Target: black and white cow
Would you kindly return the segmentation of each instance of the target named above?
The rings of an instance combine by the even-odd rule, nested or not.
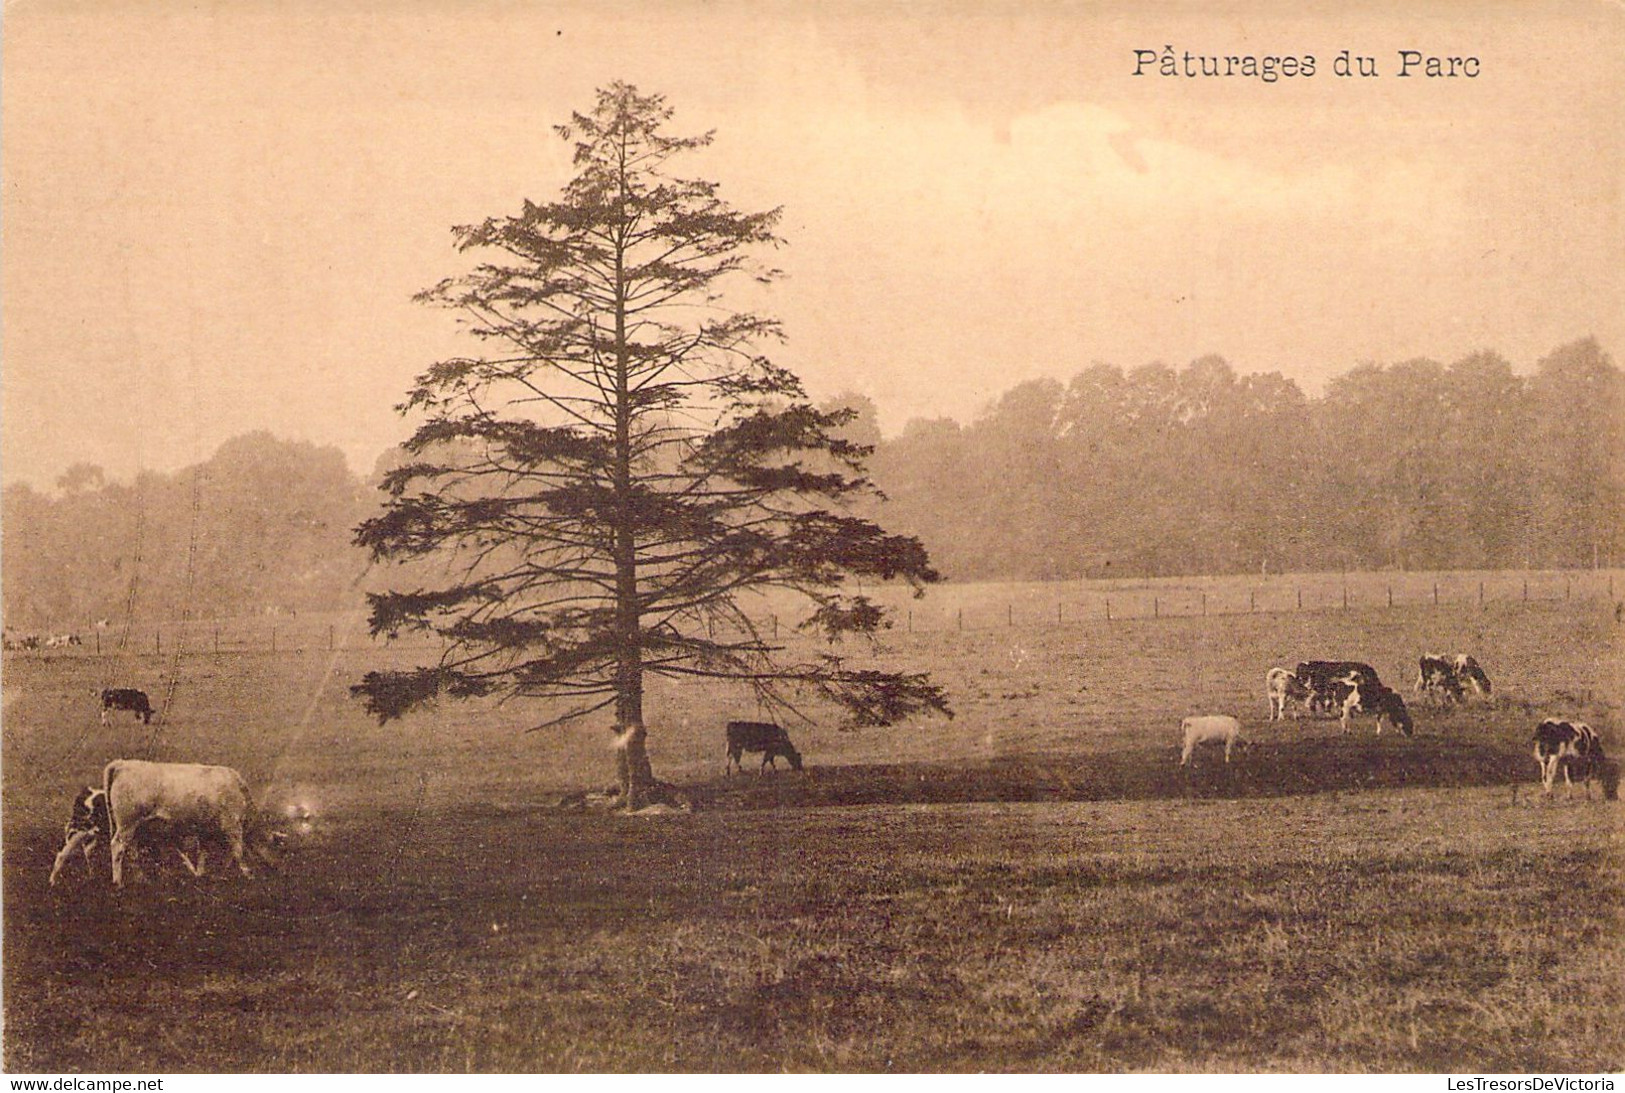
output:
[[[154,712],[148,696],[145,692],[131,688],[104,688],[99,693],[101,704],[101,723],[106,724],[109,710],[130,710],[146,724],[150,724]]]
[[[93,855],[99,845],[110,840],[110,822],[105,791],[98,787],[86,787],[75,797],[68,821],[64,828],[64,841],[54,860],[48,883],[53,887],[57,884],[65,867],[76,851],[81,852],[85,860],[87,872],[94,872]],[[169,837],[175,834],[162,824],[153,824],[144,829],[142,849],[150,853],[173,849],[184,867],[194,876],[203,875],[205,862],[203,848],[196,836],[186,836],[177,841]]]
[[[1487,697],[1491,695],[1491,684],[1489,678],[1473,657],[1467,654],[1458,654],[1452,663],[1458,683],[1465,689],[1470,689],[1482,696]]]
[[[1455,660],[1434,654],[1423,654],[1419,659],[1418,675],[1414,691],[1419,694],[1424,693],[1442,696],[1446,703],[1460,702],[1465,697]]]
[[[1568,795],[1572,796],[1572,785],[1576,779],[1583,783],[1588,800],[1590,796],[1590,781],[1600,773],[1606,760],[1600,739],[1595,731],[1586,723],[1546,719],[1537,726],[1533,737],[1535,758],[1540,767],[1544,795],[1550,797],[1559,769],[1563,773]]]
[[[97,787],[86,787],[75,797],[68,822],[64,828],[64,842],[56,856],[49,878],[49,884],[53,886],[57,884],[63,869],[75,851],[82,851],[88,872],[91,868],[93,851],[100,841],[109,837],[109,824],[104,791]]]
[[[1375,715],[1377,732],[1380,736],[1385,721],[1407,737],[1412,736],[1414,731],[1413,722],[1400,695],[1395,691],[1379,683],[1360,683],[1349,690],[1342,704],[1341,727],[1344,733],[1349,732],[1351,717],[1355,714]]]
[[[742,769],[742,754],[746,752],[761,752],[763,756],[761,772],[771,763],[776,769],[776,756],[785,756],[794,770],[802,771],[802,758],[783,728],[773,723],[750,721],[728,721],[726,727],[728,769],[730,773],[736,768]]]
[[[1370,665],[1361,662],[1343,661],[1311,661],[1298,663],[1294,675],[1309,693],[1308,706],[1311,712],[1330,712],[1341,709],[1352,690],[1361,685],[1382,685],[1378,675]]]

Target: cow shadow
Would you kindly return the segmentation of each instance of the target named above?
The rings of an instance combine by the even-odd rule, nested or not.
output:
[[[683,787],[700,809],[736,809],[930,803],[1112,801],[1207,798],[1275,797],[1370,789],[1483,787],[1530,782],[1533,768],[1526,755],[1490,743],[1476,744],[1441,739],[1361,736],[1254,743],[1225,763],[1221,749],[1200,749],[1189,766],[1180,767],[1178,747],[1144,747],[1091,755],[1035,754],[975,761],[809,766],[803,773],[712,780]]]

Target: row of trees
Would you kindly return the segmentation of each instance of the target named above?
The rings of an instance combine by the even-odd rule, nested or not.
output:
[[[881,439],[872,401],[847,395],[823,408],[850,412],[841,439],[874,449],[870,472],[889,500],[862,500],[863,513],[919,537],[949,577],[1035,579],[1284,570],[1584,567],[1625,555],[1625,376],[1589,338],[1555,350],[1526,378],[1495,353],[1476,354],[1446,367],[1429,361],[1354,368],[1313,400],[1280,375],[1238,375],[1219,358],[1205,357],[1184,368],[1092,366],[1064,385],[1041,379],[1011,389],[975,421],[915,420],[896,439]],[[263,432],[233,439],[201,466],[170,475],[148,472],[128,484],[107,480],[96,466],[78,465],[61,476],[55,496],[16,483],[4,490],[5,617],[27,627],[69,627],[135,607],[170,618],[187,605],[199,617],[358,605],[357,577],[367,562],[352,546],[353,528],[377,512],[376,483],[411,461],[401,449],[384,456],[370,485],[349,472],[339,450],[278,440]]]
[[[107,480],[99,467],[80,463],[60,477],[55,497],[19,483],[5,487],[0,522],[4,529],[4,608],[7,627],[73,630],[102,617],[121,627],[125,618],[220,617],[353,606],[360,600],[354,585],[365,561],[351,544],[355,525],[376,509],[375,493],[351,472],[338,448],[283,441],[261,431],[229,440],[208,461],[174,474],[144,472],[129,484]]]
[[[1092,366],[1065,385],[1046,379],[1019,385],[971,423],[915,419],[897,438],[881,439],[873,402],[846,395],[823,409],[849,412],[840,439],[874,449],[870,474],[889,499],[860,501],[862,513],[922,539],[936,565],[954,579],[1034,579],[1285,570],[1583,567],[1625,556],[1625,376],[1589,338],[1554,351],[1526,378],[1495,353],[1476,354],[1446,367],[1427,361],[1354,368],[1313,400],[1280,375],[1238,375],[1219,358],[1203,358],[1184,368]],[[134,607],[142,617],[221,616],[358,606],[366,558],[353,547],[354,528],[378,511],[376,484],[412,461],[402,449],[385,454],[369,483],[350,473],[339,450],[278,440],[263,432],[235,438],[199,467],[119,483],[83,463],[63,474],[54,496],[17,483],[4,490],[5,618],[25,627],[66,629]]]
[[[1293,570],[1575,567],[1616,561],[1625,547],[1625,377],[1593,339],[1585,339],[1555,350],[1526,379],[1496,353],[1477,353],[1447,366],[1421,359],[1386,367],[1364,364],[1330,381],[1323,396],[1312,399],[1278,373],[1239,375],[1219,357],[1204,357],[1179,370],[1155,363],[1131,371],[1097,363],[1067,383],[1038,379],[1011,389],[975,421],[915,420],[895,440],[879,443],[871,472],[890,499],[883,512],[889,525],[920,536],[943,571],[956,578],[1063,578]],[[839,401],[859,410],[867,438],[875,441],[873,406],[859,396]]]

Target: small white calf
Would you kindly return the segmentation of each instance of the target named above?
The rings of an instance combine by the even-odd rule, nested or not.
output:
[[[1308,689],[1291,670],[1283,667],[1274,667],[1269,670],[1266,676],[1266,693],[1270,708],[1269,721],[1284,719],[1286,706],[1290,700],[1300,706],[1306,706],[1311,695]],[[1294,719],[1298,716],[1297,710],[1294,710]]]
[[[1188,716],[1181,721],[1183,745],[1180,765],[1185,766],[1189,764],[1195,747],[1200,744],[1224,742],[1225,750],[1225,762],[1229,762],[1233,748],[1239,744],[1245,746],[1245,742],[1242,738],[1240,722],[1234,717],[1222,715]]]

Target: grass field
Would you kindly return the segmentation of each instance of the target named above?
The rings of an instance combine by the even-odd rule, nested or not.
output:
[[[9,1071],[1096,1070],[1614,1071],[1625,1065],[1625,826],[1618,802],[1540,801],[1526,739],[1541,715],[1582,716],[1616,744],[1625,682],[1611,607],[1581,599],[1153,619],[890,635],[887,662],[936,672],[959,716],[854,734],[825,723],[788,726],[809,763],[806,772],[724,777],[720,722],[758,712],[737,692],[655,685],[649,699],[652,760],[703,807],[691,816],[565,815],[544,806],[560,792],[604,785],[612,766],[605,723],[527,734],[537,709],[450,706],[383,728],[363,718],[344,687],[395,654],[352,648],[152,655],[8,657],[4,669],[4,1064]],[[279,873],[259,880],[168,878],[114,894],[76,869],[57,890],[44,885],[70,797],[115,754],[231,763],[274,803],[297,798],[317,806],[321,830]],[[1472,652],[1495,678],[1496,700],[1452,711],[1416,705],[1417,736],[1339,735],[1335,721],[1264,722],[1263,671],[1313,656],[1365,660],[1407,694],[1421,651]],[[1254,745],[1227,768],[1213,752],[1177,768],[1177,721],[1195,711],[1241,715]],[[98,724],[93,687],[126,684],[170,696],[162,725]]]

